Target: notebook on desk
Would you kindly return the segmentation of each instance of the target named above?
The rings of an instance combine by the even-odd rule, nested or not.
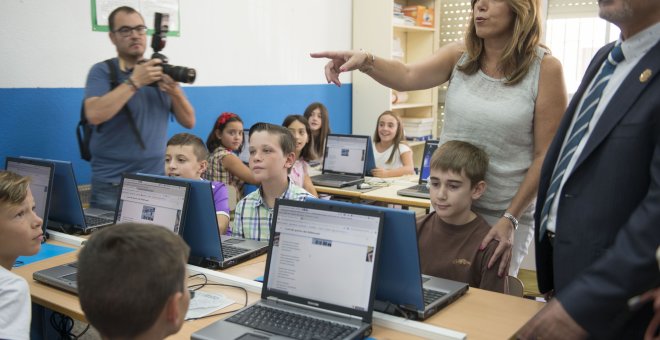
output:
[[[374,310],[385,313],[399,315],[393,305],[398,307],[407,313],[409,317],[416,319],[426,319],[463,295],[470,287],[465,283],[440,278],[421,274],[415,212],[408,210],[396,209],[367,205],[358,205],[366,209],[384,212],[384,222],[381,252],[376,291],[376,300]],[[308,201],[317,202],[331,206],[356,206],[352,203],[330,200],[308,199]]]
[[[220,235],[217,222],[217,218],[211,182],[178,177],[169,177],[157,175],[144,175],[159,178],[168,178],[172,180],[188,183],[190,187],[183,237],[191,249],[189,263],[195,265],[215,269],[225,269],[253,258],[267,252],[269,242],[252,240],[224,235]]]
[[[19,175],[31,178],[29,186],[34,199],[35,209],[35,213],[44,221],[42,228],[45,236],[46,234],[46,225],[45,221],[48,221],[49,208],[52,195],[52,190],[54,178],[54,166],[51,162],[13,157],[6,157],[5,169]]]
[[[44,223],[48,228],[69,233],[77,233],[88,234],[101,227],[107,226],[113,223],[115,212],[107,210],[91,208],[83,209],[77,183],[71,162],[58,160],[22,157],[22,158],[39,160],[52,163],[54,166],[54,175],[52,196],[48,218]]]
[[[348,339],[361,338],[370,335],[376,271],[381,250],[380,243],[383,216],[381,212],[349,206],[328,206],[313,202],[277,200],[274,211],[272,232],[262,291],[261,300],[226,319],[218,321],[192,335],[192,339],[284,339],[295,338],[310,339],[317,338]],[[311,330],[318,325],[317,334]]]
[[[114,220],[115,223],[129,222],[153,224],[158,224],[182,236],[184,231],[185,215],[190,184],[167,179],[151,178],[146,176],[126,174],[122,179],[120,194],[118,201],[117,210]],[[75,262],[46,269],[33,273],[34,280],[77,294],[77,262]]]
[[[363,182],[365,176],[370,145],[368,136],[354,135],[329,134],[327,138],[325,151],[323,161],[322,174],[310,177],[314,185],[333,187],[337,188],[355,185]]]
[[[397,195],[424,198],[430,198],[429,190],[427,186],[429,175],[430,177],[430,161],[433,154],[436,149],[437,149],[439,141],[437,140],[426,140],[424,150],[420,171],[420,175],[418,185],[413,186],[403,189],[397,191]]]

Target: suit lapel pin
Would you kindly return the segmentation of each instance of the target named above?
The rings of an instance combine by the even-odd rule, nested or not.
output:
[[[640,82],[644,83],[645,82],[646,82],[651,78],[652,74],[652,73],[651,69],[646,69],[640,74],[639,78]]]

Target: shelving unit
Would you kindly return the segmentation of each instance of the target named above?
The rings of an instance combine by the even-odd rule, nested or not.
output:
[[[431,55],[439,48],[439,21],[440,5],[439,0],[360,0],[353,2],[353,46],[354,50],[363,49],[383,58],[393,58],[394,39],[399,39],[403,55],[402,62],[407,63],[418,61]],[[353,72],[352,87],[353,102],[352,109],[352,130],[354,134],[373,135],[376,127],[376,119],[384,111],[391,110],[401,117],[416,118],[433,118],[432,133],[433,137],[437,139],[438,111],[438,88],[415,91],[409,91],[407,102],[392,104],[392,90],[378,83],[368,76],[357,71]],[[393,6],[395,2],[404,6],[418,5],[434,9],[434,27],[411,26],[395,23],[393,16],[394,12]],[[424,142],[408,142],[413,150],[415,167],[420,167],[423,150]]]

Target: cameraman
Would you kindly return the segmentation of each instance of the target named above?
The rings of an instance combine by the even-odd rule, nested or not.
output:
[[[84,107],[87,120],[95,126],[90,143],[92,178],[92,195],[90,203],[92,207],[114,210],[122,173],[140,172],[158,174],[163,174],[168,121],[169,116],[172,111],[178,123],[187,128],[192,128],[195,123],[194,109],[177,83],[169,76],[163,73],[160,59],[144,60],[147,37],[147,28],[141,15],[134,8],[123,6],[114,10],[109,17],[110,40],[116,47],[118,57],[112,59],[119,85],[112,89],[109,68],[105,62],[99,62],[92,67],[88,75],[85,91]],[[130,109],[130,113],[124,108],[125,104]],[[157,87],[148,85],[157,82]]]

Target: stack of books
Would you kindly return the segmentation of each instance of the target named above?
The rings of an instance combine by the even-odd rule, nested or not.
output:
[[[404,117],[402,118],[404,129],[404,133],[407,140],[417,140],[422,141],[432,139],[433,123],[433,117],[421,118],[414,118]]]

